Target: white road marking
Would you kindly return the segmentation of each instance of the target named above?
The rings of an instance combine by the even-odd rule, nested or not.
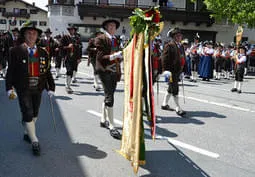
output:
[[[203,99],[196,98],[187,96],[185,96],[185,99],[188,99],[200,102],[214,105],[223,107],[228,108],[235,109],[240,111],[249,112],[255,112],[255,110],[247,109],[249,108],[244,108],[236,106],[223,103],[220,103],[216,102]],[[167,92],[165,91],[161,91],[160,89],[159,93],[161,93],[165,94]],[[183,95],[179,94],[180,97],[183,97]]]
[[[221,103],[216,102],[203,99],[196,98],[192,97],[185,96],[185,99],[188,99],[200,102],[214,105],[223,107],[237,110],[246,112],[250,112],[254,113],[255,111],[255,110],[247,109],[249,108],[244,108],[232,105]],[[82,72],[78,72],[78,73],[83,74],[89,77],[93,77],[93,75],[86,73]],[[166,91],[159,90],[159,93],[165,94]],[[117,84],[124,84],[124,82],[120,82]],[[183,95],[179,94],[180,97],[183,97]]]
[[[212,152],[196,147],[192,145],[187,144],[180,141],[176,140],[175,139],[164,136],[156,135],[156,139],[162,140],[166,140],[171,144],[175,145],[176,146],[183,147],[181,148],[187,149],[200,154],[208,156],[212,158],[218,158],[220,155],[216,153]],[[98,117],[101,117],[102,114],[93,110],[87,110],[87,112],[94,115]],[[123,125],[122,121],[115,119],[114,118],[114,123],[119,124],[117,125],[123,126]],[[145,130],[146,135],[147,134],[150,134],[150,132],[149,130]]]

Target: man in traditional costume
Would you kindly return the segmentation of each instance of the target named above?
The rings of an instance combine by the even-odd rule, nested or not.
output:
[[[184,48],[181,43],[183,35],[180,29],[176,27],[177,28],[170,29],[167,36],[172,38],[172,40],[165,45],[164,48],[163,52],[161,56],[162,64],[162,69],[164,72],[164,74],[169,75],[169,85],[162,104],[161,109],[166,110],[173,110],[168,104],[171,95],[173,96],[176,106],[175,110],[178,115],[182,116],[186,114],[186,112],[182,110],[179,104],[179,99],[178,95],[179,91],[179,87],[178,82],[181,75],[182,77],[183,68],[185,64],[185,53]]]
[[[68,94],[72,93],[73,91],[70,86],[71,86],[72,79],[73,77],[73,83],[77,82],[76,78],[77,68],[78,70],[78,65],[81,60],[81,55],[82,57],[81,50],[81,42],[80,37],[77,32],[77,28],[73,25],[72,25],[67,28],[69,32],[69,34],[62,37],[61,44],[64,51],[65,58],[66,74],[66,90]]]
[[[152,55],[151,59],[152,58],[153,74],[152,73],[153,79],[153,85],[158,79],[158,77],[161,72],[161,63],[160,59],[161,53],[162,52],[161,47],[162,43],[161,38],[160,36],[157,36],[154,41],[152,47]]]
[[[191,45],[190,50],[191,66],[191,82],[196,82],[198,77],[198,73],[199,57],[200,59],[198,52],[200,45],[200,41],[199,43],[200,37],[197,32],[197,34],[194,38],[194,43]]]
[[[11,48],[8,69],[6,79],[6,90],[10,99],[14,99],[17,95],[22,115],[22,120],[24,128],[24,140],[32,143],[32,150],[34,155],[40,155],[40,148],[39,141],[36,135],[36,128],[35,124],[38,117],[39,109],[41,101],[42,91],[47,88],[49,96],[53,96],[55,88],[54,80],[50,71],[50,59],[46,50],[36,45],[42,30],[38,29],[32,22],[27,22],[22,25],[20,33],[22,38],[24,38],[24,42],[18,46]]]
[[[53,56],[54,58],[55,50],[56,46],[57,48],[57,44],[53,37],[51,36],[52,32],[51,32],[50,28],[48,28],[44,31],[45,37],[40,40],[40,44],[38,44],[42,47],[46,47],[45,48],[47,51],[49,55],[49,57],[51,60]]]
[[[223,45],[220,43],[219,42],[216,46],[216,50],[215,48],[213,56],[214,62],[214,70],[215,80],[220,80],[221,78],[221,72],[223,68],[224,59],[223,56],[224,58],[223,53]]]
[[[60,76],[61,65],[63,60],[63,51],[61,43],[61,39],[62,39],[61,35],[56,35],[58,36],[55,36],[57,46],[56,47],[54,51],[55,61],[56,79],[57,78],[61,77]]]
[[[95,45],[95,38],[91,38],[89,41],[87,49],[88,55],[88,66],[89,66],[91,62],[94,72],[94,82],[93,86],[96,90],[97,91],[101,90],[100,89],[99,82],[99,78],[98,74],[96,70],[96,59],[97,49]],[[95,33],[95,37],[99,37],[98,36],[104,33],[100,31],[99,31]]]
[[[103,86],[105,98],[102,107],[102,115],[100,123],[101,127],[109,128],[111,137],[118,139],[121,139],[121,135],[114,125],[113,111],[114,99],[114,94],[118,81],[120,81],[121,72],[120,67],[120,61],[122,58],[122,53],[119,49],[119,42],[117,38],[114,34],[115,34],[120,25],[119,21],[112,19],[110,19],[103,22],[102,26],[104,30],[104,34],[102,34],[95,39],[95,44],[97,49],[96,60],[96,69],[98,73]],[[109,121],[108,123],[107,118]]]
[[[1,65],[0,72],[3,77],[5,77],[7,69],[7,65],[9,57],[9,52],[10,48],[14,47],[15,46],[19,45],[20,41],[19,40],[19,29],[17,28],[15,28],[10,31],[12,32],[8,31],[6,33],[5,32],[2,38],[3,41],[1,42],[3,46],[3,48],[1,48],[3,56],[0,60],[1,60]]]
[[[245,71],[245,64],[247,60],[246,51],[246,50],[245,46],[239,46],[238,48],[238,52],[235,56],[234,58],[235,60],[235,79],[234,86],[231,90],[232,92],[236,92],[241,93],[243,80]]]

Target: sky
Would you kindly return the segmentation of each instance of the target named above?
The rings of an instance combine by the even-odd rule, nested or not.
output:
[[[44,7],[48,4],[48,0],[23,0],[31,4],[33,3],[31,2],[35,2],[35,5],[45,10],[48,10],[47,7]]]

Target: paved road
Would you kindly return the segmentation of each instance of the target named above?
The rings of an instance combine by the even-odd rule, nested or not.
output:
[[[97,92],[93,89],[92,69],[83,61],[80,65],[78,76],[78,83],[73,85],[74,94],[70,95],[65,93],[64,84],[64,75],[56,81],[57,86],[56,95],[53,101],[57,127],[57,132],[54,131],[50,109],[50,103],[46,93],[43,95],[37,130],[42,149],[42,154],[39,158],[33,156],[30,149],[30,145],[22,140],[22,127],[20,121],[20,115],[17,100],[9,101],[4,90],[4,81],[0,79],[0,177],[133,177],[137,176],[150,177],[255,177],[255,142],[254,137],[255,131],[254,127],[255,123],[255,77],[247,76],[244,82],[242,95],[228,91],[232,88],[233,80],[225,80],[205,82],[201,81],[194,83],[185,80],[185,105],[181,99],[181,105],[187,112],[187,118],[180,118],[175,113],[161,110],[160,106],[167,86],[163,81],[159,83],[159,91],[157,109],[157,138],[155,142],[150,139],[148,126],[146,128],[146,165],[141,167],[136,176],[133,172],[129,162],[114,151],[120,149],[120,141],[111,138],[108,131],[99,127],[99,119],[103,97],[103,91]],[[115,98],[114,113],[117,125],[121,130],[123,106],[123,81],[118,86]],[[173,105],[172,99],[169,105]]]

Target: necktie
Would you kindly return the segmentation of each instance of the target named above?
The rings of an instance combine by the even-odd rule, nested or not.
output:
[[[33,48],[29,48],[29,57],[33,57],[34,53]]]
[[[112,35],[112,37],[111,44],[113,48],[114,46],[114,37]]]

